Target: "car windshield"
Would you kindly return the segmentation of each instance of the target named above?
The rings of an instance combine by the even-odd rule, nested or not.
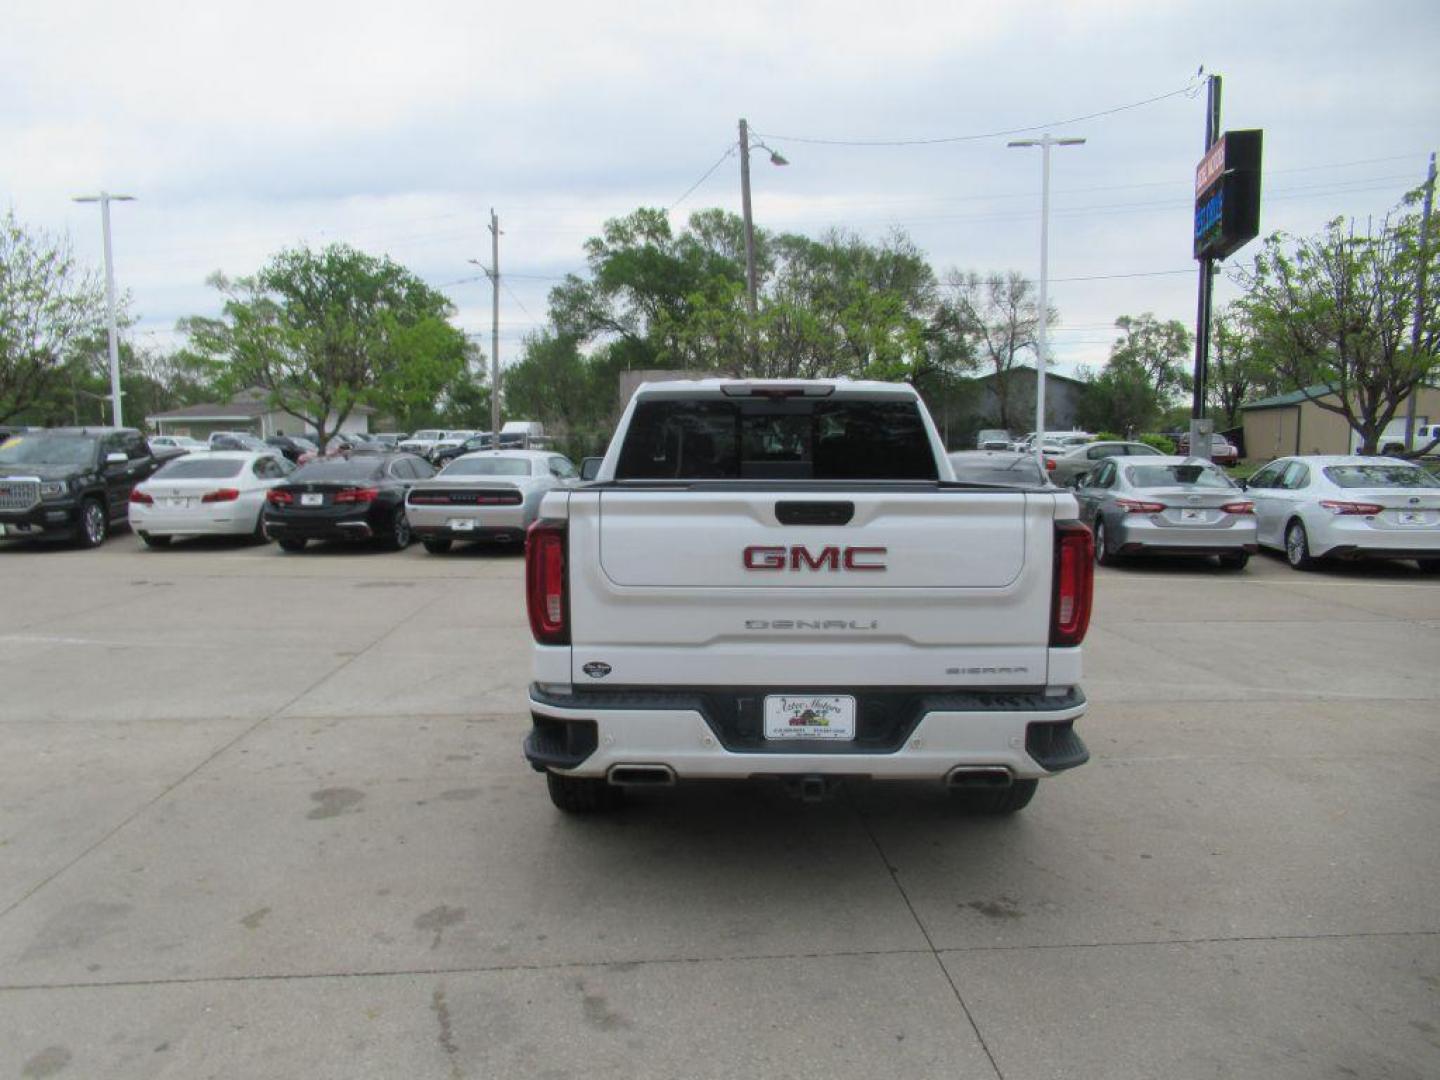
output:
[[[0,464],[11,465],[38,464],[71,465],[86,465],[94,462],[96,453],[96,439],[92,437],[47,435],[43,436],[17,436],[0,446]]]
[[[440,473],[445,476],[467,475],[480,476],[528,476],[532,473],[529,459],[519,458],[488,457],[486,458],[457,458]]]
[[[167,464],[156,473],[154,478],[164,480],[199,479],[218,479],[235,477],[239,475],[245,463],[243,459],[227,458],[208,458],[186,457]]]
[[[356,459],[327,459],[310,463],[299,468],[288,478],[293,483],[370,480],[379,479],[383,473],[383,459],[373,456],[367,456]]]
[[[1176,487],[1192,487],[1206,489],[1228,489],[1235,486],[1220,470],[1200,465],[1178,464],[1174,465],[1156,465],[1134,466],[1126,468],[1126,477],[1131,486],[1138,489]]]
[[[1383,464],[1329,466],[1322,470],[1326,478],[1342,488],[1440,488],[1440,481],[1423,469],[1415,466]]]
[[[918,406],[914,401],[793,398],[786,399],[696,400],[658,398],[637,403],[624,440],[616,473],[616,479],[938,480],[936,463]]]
[[[1003,484],[1045,484],[1038,466],[1033,456],[1017,454],[1008,459],[1001,457],[978,457],[972,458],[961,455],[952,455],[950,459],[957,480],[970,483]]]

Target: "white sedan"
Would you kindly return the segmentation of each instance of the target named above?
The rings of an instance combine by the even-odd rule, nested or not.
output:
[[[579,482],[578,474],[570,460],[557,453],[521,450],[480,451],[456,458],[434,477],[415,484],[406,497],[406,515],[414,534],[420,537],[427,552],[438,554],[449,550],[455,540],[523,543],[529,525],[535,522],[544,494],[557,487],[569,487]]]
[[[129,502],[129,523],[146,547],[166,546],[175,537],[207,535],[247,535],[259,540],[266,540],[260,518],[269,489],[284,480],[295,466],[271,452],[217,451],[188,454],[167,464],[147,480],[132,489]]]
[[[1440,481],[1423,468],[1397,458],[1307,455],[1277,459],[1257,471],[1244,485],[1255,506],[1259,545],[1283,551],[1292,568],[1312,569],[1320,559],[1413,559],[1427,572],[1440,572]]]

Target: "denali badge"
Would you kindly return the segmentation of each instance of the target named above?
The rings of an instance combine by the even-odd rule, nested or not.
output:
[[[744,549],[743,562],[746,570],[775,571],[808,569],[814,571],[825,569],[831,571],[884,571],[886,567],[883,558],[889,549],[882,547],[844,547],[828,546],[813,552],[802,545],[789,546],[749,546]]]
[[[780,620],[746,619],[745,626],[747,630],[857,630],[861,631],[878,629],[878,620],[806,619],[784,619]]]
[[[595,679],[603,678],[609,674],[612,669],[610,665],[606,663],[598,661],[592,661],[584,665],[582,670],[588,675]]]

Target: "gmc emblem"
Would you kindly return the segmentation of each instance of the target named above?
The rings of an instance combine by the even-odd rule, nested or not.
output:
[[[886,567],[883,558],[889,549],[882,547],[847,547],[827,546],[814,552],[803,546],[751,546],[744,549],[743,560],[746,570],[777,571],[785,570],[884,571]]]

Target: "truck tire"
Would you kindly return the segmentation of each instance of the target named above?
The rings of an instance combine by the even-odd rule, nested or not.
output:
[[[999,816],[1017,812],[1029,804],[1038,787],[1038,779],[1015,780],[1009,787],[990,790],[951,789],[951,793],[957,804],[969,814]]]
[[[83,548],[96,548],[102,545],[108,536],[110,528],[107,513],[104,505],[99,499],[87,498],[81,503],[80,520],[75,531],[76,543]]]
[[[585,778],[565,776],[548,771],[546,777],[549,796],[555,807],[567,813],[576,814],[604,813],[618,808],[623,803],[623,791],[600,778]]]
[[[450,551],[453,542],[451,539],[442,537],[426,537],[421,541],[426,552],[432,554],[442,554]]]
[[[144,531],[138,531],[137,534],[146,548],[158,548],[168,546],[171,542],[173,538],[169,535],[153,535]]]

